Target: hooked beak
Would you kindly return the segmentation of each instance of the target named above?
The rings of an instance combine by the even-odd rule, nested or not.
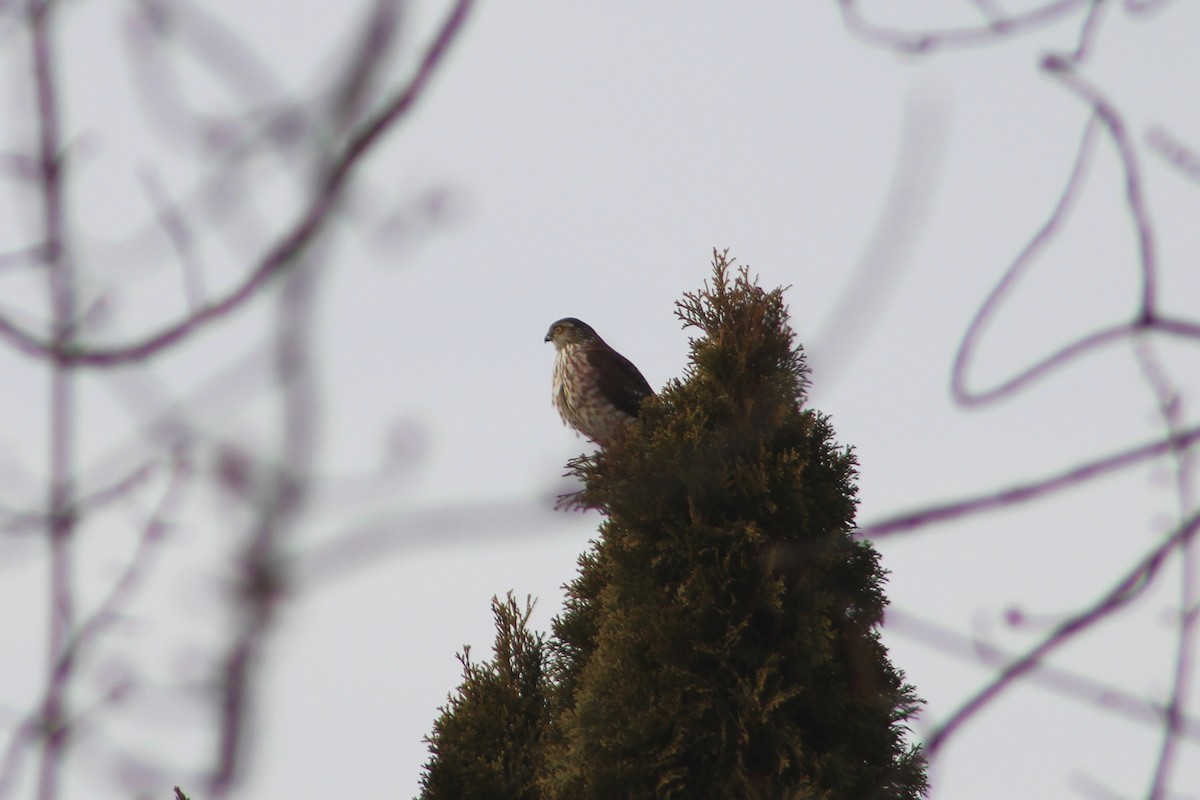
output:
[[[547,333],[544,339],[544,342],[549,342],[551,341],[551,337],[549,333]]]

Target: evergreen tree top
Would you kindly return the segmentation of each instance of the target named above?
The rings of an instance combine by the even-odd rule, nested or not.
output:
[[[452,704],[436,727],[439,751],[449,752],[451,738],[470,736],[456,763],[493,765],[511,780],[507,793],[467,795],[567,800],[743,798],[747,800],[913,800],[926,786],[920,749],[906,742],[904,725],[920,704],[879,641],[885,573],[872,546],[852,537],[856,499],[854,454],[836,443],[828,418],[804,406],[808,369],[790,326],[782,289],[762,290],[746,267],[734,269],[727,253],[714,251],[712,279],[679,301],[677,313],[686,328],[695,330],[685,375],[642,402],[636,423],[603,451],[571,461],[570,468],[584,484],[580,502],[605,513],[595,545],[580,558],[580,569],[546,643],[544,666],[468,673],[459,705]],[[548,708],[539,728],[517,748],[482,742],[479,732],[529,720],[537,708]],[[491,720],[460,734],[453,720]],[[515,630],[506,616],[497,641],[512,639]],[[485,703],[488,713],[467,707]]]
[[[768,291],[761,288],[745,266],[738,267],[735,277],[730,274],[734,264],[727,252],[713,252],[713,278],[698,291],[685,293],[677,304],[676,315],[686,327],[698,329],[703,335],[690,341],[690,363],[685,372],[685,379],[712,382],[732,390],[755,387],[763,383],[775,383],[785,396],[802,399],[807,383],[807,369],[802,349],[794,343],[794,333],[787,324],[788,311],[783,299],[784,287]]]

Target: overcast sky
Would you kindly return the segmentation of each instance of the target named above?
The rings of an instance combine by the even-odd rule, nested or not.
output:
[[[490,597],[510,590],[539,598],[534,622],[545,631],[599,518],[548,513],[565,461],[586,449],[549,406],[552,347],[541,341],[550,322],[566,315],[584,319],[658,386],[683,373],[688,345],[672,304],[709,277],[712,248],[726,248],[768,287],[787,285],[793,324],[814,368],[810,405],[826,413],[860,460],[860,522],[1044,475],[1162,434],[1161,422],[1128,343],[1113,344],[997,403],[971,410],[954,406],[948,384],[957,346],[977,308],[1059,199],[1089,114],[1084,103],[1038,69],[1043,54],[1074,48],[1080,14],[1017,41],[906,58],[850,36],[834,3],[522,3],[479,6],[420,106],[362,168],[356,221],[341,223],[322,263],[316,342],[320,382],[319,465],[334,488],[294,546],[299,554],[352,532],[391,546],[332,567],[303,559],[297,595],[282,607],[265,656],[245,797],[413,796],[433,719],[459,678],[456,651],[490,652]],[[1016,653],[1098,597],[1179,518],[1167,460],[1134,468],[1045,501],[880,542],[894,608]],[[173,195],[198,178],[145,117],[129,81],[128,16],[102,4],[74,4],[63,40],[70,128],[90,150],[72,206],[92,297],[121,286],[117,340],[178,312],[178,273],[125,259],[148,214],[137,170],[151,163]],[[1160,254],[1162,306],[1184,317],[1200,309],[1200,190],[1144,146],[1155,125],[1200,149],[1200,5],[1176,1],[1155,15],[1131,16],[1111,1],[1083,73],[1121,108],[1138,149]],[[959,734],[930,773],[934,798],[958,798],[1145,796],[1159,745],[1159,730],[1026,684],[1010,691]],[[983,334],[967,377],[973,389],[989,388],[1090,329],[1131,318],[1139,296],[1136,243],[1112,141],[1102,138],[1072,214]],[[176,679],[222,621],[215,609],[223,576],[205,566],[230,544],[216,519],[183,527],[129,639],[143,674]],[[1179,579],[1176,566],[1131,611],[1066,647],[1053,664],[1160,702],[1170,688]],[[260,0],[211,6],[273,66],[277,80],[294,93],[320,92],[359,18],[321,1]],[[1,541],[0,603],[12,610],[0,636],[0,702],[22,710],[40,686],[45,565],[38,541]],[[6,508],[35,499],[45,459],[45,371],[24,356],[0,348],[0,374],[10,406],[0,429]],[[155,366],[158,391],[180,398],[264,343],[271,304],[259,301]],[[883,631],[892,659],[928,702],[916,732],[938,723],[987,679],[991,671],[928,648],[898,628]],[[131,375],[88,378],[80,460],[102,472],[157,399]],[[173,702],[145,702],[111,731],[114,749],[156,746],[167,764],[198,764],[207,720]],[[250,448],[268,445],[271,405],[255,405],[253,358],[237,397],[205,396],[192,407],[194,425]],[[1164,340],[1158,352],[1191,415],[1200,387],[1196,346]],[[37,318],[40,278],[0,275],[0,306]],[[287,216],[293,182],[276,177],[250,186],[265,225]],[[917,2],[929,26],[977,25],[980,2]],[[1200,796],[1200,750],[1194,737],[1182,748],[1172,783],[1179,797]],[[92,748],[71,774],[66,797],[95,797],[105,752]],[[405,28],[409,69],[443,9],[422,1]],[[32,216],[13,192],[2,199],[4,247],[19,246]],[[237,240],[210,248],[210,289],[239,273]],[[4,54],[8,103],[19,109],[27,54],[17,45]],[[117,566],[101,540],[80,555],[99,587]],[[354,493],[392,457],[402,463],[377,492]],[[19,143],[30,123],[10,117],[4,135]]]

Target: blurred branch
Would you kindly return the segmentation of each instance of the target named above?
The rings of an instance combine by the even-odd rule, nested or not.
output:
[[[1153,348],[1160,334],[1200,341],[1200,321],[1168,316],[1159,308],[1159,259],[1138,146],[1128,118],[1101,87],[1084,77],[1078,69],[1095,48],[1108,0],[1043,3],[1014,15],[989,0],[971,0],[984,24],[966,28],[912,31],[874,25],[863,18],[854,0],[842,0],[841,7],[848,31],[868,43],[907,54],[992,43],[1078,16],[1077,42],[1072,53],[1044,55],[1040,72],[1061,84],[1088,107],[1089,114],[1066,181],[1050,213],[1003,272],[971,320],[958,345],[950,375],[951,395],[960,406],[977,407],[1009,397],[1076,360],[1117,342],[1131,341],[1145,382],[1153,394],[1166,434],[1161,438],[1036,480],[886,518],[861,529],[862,536],[878,538],[1037,499],[1154,458],[1168,456],[1172,459],[1179,518],[1173,533],[1135,565],[1097,601],[1056,627],[1046,638],[1002,669],[933,731],[925,743],[930,760],[965,723],[1022,677],[1044,683],[1046,675],[1055,675],[1059,690],[1105,707],[1093,687],[1083,687],[1043,663],[1057,648],[1128,605],[1154,582],[1166,560],[1178,549],[1181,564],[1179,609],[1169,697],[1150,718],[1163,732],[1147,795],[1150,800],[1169,797],[1172,768],[1182,739],[1194,737],[1196,722],[1186,716],[1200,617],[1200,565],[1196,564],[1195,532],[1200,525],[1194,494],[1194,449],[1200,438],[1200,427],[1188,427],[1181,388],[1158,359]],[[966,379],[983,335],[1017,284],[1064,228],[1088,176],[1101,134],[1112,144],[1122,175],[1122,201],[1135,238],[1140,290],[1131,319],[1100,326],[1059,347],[987,389],[970,388]],[[1200,181],[1200,155],[1161,127],[1151,127],[1144,145],[1184,178]],[[1124,0],[1123,9],[1130,16],[1148,15],[1169,5],[1155,0]],[[935,631],[936,647],[962,656],[964,641],[948,642],[946,631]],[[1090,796],[1111,796],[1094,782],[1078,776],[1078,789]],[[1003,655],[975,644],[973,657],[993,662]]]
[[[154,475],[160,466],[156,463],[148,462],[139,466],[121,478],[90,493],[79,495],[75,500],[74,513],[77,519],[103,508],[111,503],[124,498]],[[46,529],[50,523],[50,519],[45,513],[1,509],[10,518],[3,523],[3,531],[12,534],[22,534]]]
[[[139,0],[140,13],[131,19],[130,41],[138,56],[155,59],[150,69],[138,62],[132,71],[152,119],[160,122],[165,131],[190,140],[199,132],[198,148],[205,151],[244,152],[246,142],[263,137],[277,153],[287,153],[289,145],[303,137],[312,146],[323,143],[313,134],[311,122],[300,103],[283,103],[287,94],[285,83],[236,30],[204,6],[187,0]],[[150,43],[168,40],[178,44],[250,112],[234,118],[212,118],[193,113],[182,97],[182,88],[171,60],[159,56],[160,49]],[[280,104],[284,105],[264,112],[263,107]]]
[[[176,252],[182,273],[184,294],[189,312],[194,313],[203,305],[206,295],[203,267],[200,263],[192,230],[180,209],[169,201],[156,174],[147,168],[139,174],[141,184],[148,197],[163,231]]]
[[[1183,729],[1184,713],[1187,707],[1198,621],[1196,547],[1193,539],[1188,539],[1180,546],[1180,605],[1177,627],[1176,650],[1171,680],[1170,696],[1162,719],[1163,737],[1147,797],[1151,800],[1160,800],[1168,794],[1170,777]],[[1169,435],[1175,435],[1184,428],[1183,397],[1159,360],[1150,341],[1144,338],[1136,343],[1135,353],[1147,384],[1153,391],[1164,427]],[[1196,505],[1193,491],[1194,461],[1192,449],[1185,445],[1179,445],[1170,450],[1173,467],[1179,519],[1184,520],[1193,513]]]
[[[208,325],[237,310],[254,296],[278,274],[290,268],[332,221],[337,206],[355,169],[391,129],[415,107],[462,29],[474,0],[458,0],[424,54],[413,77],[393,95],[383,108],[371,116],[349,136],[348,142],[328,167],[307,207],[301,215],[264,255],[241,282],[222,296],[174,323],[133,343],[108,347],[88,347],[80,343],[56,352],[50,344],[4,317],[0,317],[0,336],[22,352],[44,358],[52,355],[61,362],[98,367],[109,367],[143,360],[182,341]]]
[[[881,312],[910,263],[915,246],[924,230],[936,190],[945,150],[944,143],[946,125],[943,110],[929,104],[911,101],[906,105],[901,137],[885,202],[868,240],[832,309],[827,315],[807,348],[810,366],[820,378],[821,385],[826,391],[837,377],[837,365],[851,362],[876,321],[882,316]]]
[[[1147,135],[1147,144],[1150,149],[1161,157],[1177,171],[1182,175],[1194,181],[1200,181],[1200,155],[1164,128],[1156,126],[1151,128]]]
[[[926,53],[941,49],[967,47],[985,45],[1017,35],[1046,27],[1087,7],[1093,8],[1106,0],[1055,0],[1019,13],[1007,14],[991,13],[983,25],[933,30],[909,30],[873,24],[863,16],[857,0],[838,0],[843,22],[848,31],[868,44],[911,54]],[[1091,15],[1090,11],[1083,24],[1087,26]]]
[[[425,549],[487,544],[491,540],[510,542],[519,537],[540,536],[562,536],[562,524],[560,518],[546,510],[548,502],[533,502],[524,498],[503,502],[482,503],[459,500],[438,507],[389,515],[375,521],[355,526],[290,558],[289,570],[296,576],[296,585],[305,591],[343,578],[354,571],[379,563],[383,558]]]
[[[76,528],[74,472],[76,397],[72,366],[60,357],[70,348],[75,332],[76,302],[74,272],[68,250],[63,179],[64,155],[60,142],[60,118],[53,26],[53,0],[32,0],[28,12],[36,110],[38,176],[52,328],[47,354],[51,363],[49,460],[50,476],[47,501],[48,539],[50,549],[48,663],[57,665],[68,659],[69,637],[76,621],[72,551]],[[69,718],[66,695],[58,681],[52,681],[39,711],[40,754],[37,784],[38,800],[54,800],[58,794],[58,780],[68,744]]]
[[[369,104],[401,31],[402,15],[403,8],[399,0],[375,0],[373,10],[366,16],[357,41],[351,51],[354,55],[334,91],[332,119],[342,122],[339,127],[351,125]]]
[[[0,797],[8,797],[15,779],[23,751],[30,742],[40,738],[43,748],[39,797],[54,786],[53,778],[61,764],[62,751],[46,752],[46,740],[53,736],[65,744],[74,727],[74,721],[65,717],[66,695],[86,650],[97,645],[105,628],[117,620],[148,573],[156,550],[170,526],[168,519],[179,506],[190,470],[184,452],[176,452],[173,457],[170,473],[157,505],[143,526],[137,545],[121,573],[112,584],[104,597],[79,626],[71,631],[51,663],[46,686],[36,712],[30,714],[15,727],[0,763]],[[127,495],[137,486],[131,479],[111,487],[114,493],[121,486]],[[46,764],[49,754],[56,759]],[[139,482],[146,477],[138,474]],[[47,770],[51,773],[47,784]]]
[[[1041,662],[1028,675],[1029,682],[1061,696],[1068,697],[1107,712],[1113,713],[1155,727],[1159,726],[1168,713],[1167,706],[1136,695],[1121,687],[1106,683]],[[1012,654],[1000,648],[890,606],[886,612],[885,631],[916,642],[962,661],[985,667],[1003,666],[1015,660]],[[1180,715],[1178,736],[1200,742],[1200,718]]]
[[[959,343],[951,371],[951,390],[956,402],[965,405],[978,404],[1014,391],[1028,381],[1071,357],[1069,349],[1062,351],[996,388],[985,392],[973,392],[966,388],[966,374],[984,330],[1003,302],[1035,261],[1036,257],[1053,239],[1075,203],[1084,178],[1088,172],[1095,146],[1098,121],[1093,115],[1086,124],[1076,152],[1076,157],[1061,194],[1046,220],[1012,262],[989,293],[969,324]],[[1077,352],[1124,334],[1128,326],[1118,326],[1085,339],[1073,346]]]
[[[1091,5],[1079,28],[1079,33],[1074,51],[1063,58],[1071,63],[1079,65],[1089,56],[1099,25],[1101,12],[1108,5],[1107,0],[1093,0]]]
[[[9,797],[18,778],[24,755],[28,744],[36,738],[40,731],[34,716],[27,716],[11,731],[3,756],[0,760],[0,799]]]
[[[305,182],[296,213],[285,221],[223,290],[209,295],[201,258],[203,237],[223,228],[198,229],[196,215],[175,202],[153,166],[142,167],[139,178],[150,205],[155,245],[165,237],[181,268],[186,310],[159,329],[122,345],[91,347],[84,337],[95,304],[84,293],[90,274],[77,267],[69,236],[68,166],[58,74],[68,53],[56,51],[56,12],[67,6],[55,0],[30,0],[19,34],[29,36],[33,78],[35,148],[32,156],[0,153],[0,176],[29,185],[39,194],[40,230],[23,240],[34,243],[0,255],[0,268],[44,268],[50,310],[46,324],[33,312],[0,313],[0,338],[49,369],[49,490],[41,509],[3,515],[6,530],[40,524],[47,532],[50,606],[45,686],[34,709],[20,712],[0,761],[0,797],[17,789],[22,765],[37,760],[36,796],[41,800],[57,799],[73,745],[104,736],[103,723],[133,683],[120,667],[111,675],[94,675],[105,687],[84,686],[83,666],[130,607],[149,574],[189,476],[195,436],[185,408],[170,405],[169,391],[126,394],[140,438],[135,454],[127,444],[97,464],[98,488],[85,494],[76,452],[82,445],[76,422],[83,412],[79,368],[140,364],[103,384],[140,380],[142,389],[154,379],[146,363],[257,298],[278,276],[281,280],[274,344],[274,387],[281,399],[278,459],[247,492],[253,519],[238,547],[234,622],[219,653],[214,754],[207,770],[211,796],[226,796],[244,771],[246,720],[253,705],[258,668],[277,605],[286,595],[290,578],[283,554],[290,533],[300,524],[310,486],[317,420],[317,380],[312,361],[314,284],[319,276],[314,247],[346,208],[345,199],[359,166],[419,103],[462,30],[473,2],[454,2],[411,71],[376,103],[400,15],[395,0],[378,0],[363,31],[362,46],[349,57],[331,110],[309,99],[278,111],[264,106],[289,106],[285,85],[241,38],[200,6],[144,0],[137,5],[131,40],[154,57],[164,54],[158,38],[177,33],[203,68],[248,107],[244,116],[212,124],[188,109],[179,75],[134,62],[145,93],[161,115],[200,129],[216,173],[206,187],[230,193],[259,153],[273,152],[284,161],[283,176]],[[107,505],[130,497],[161,473],[164,462],[173,465],[162,497],[140,531],[137,546],[94,608],[81,619],[74,570],[83,523]],[[222,218],[243,221],[250,206],[233,202]],[[230,402],[230,372],[220,373],[222,402]],[[148,404],[157,393],[159,417],[145,427]],[[341,113],[337,120],[322,121],[318,113]],[[309,150],[293,158],[297,140]],[[236,378],[245,376],[244,362],[237,362]]]
[[[44,264],[46,256],[46,248],[42,245],[30,245],[0,254],[0,270],[17,269]]]
[[[1151,218],[1146,206],[1142,175],[1135,147],[1131,139],[1123,116],[1106,96],[1093,84],[1084,79],[1075,69],[1070,60],[1052,56],[1044,59],[1042,67],[1087,103],[1109,134],[1118,155],[1124,176],[1124,192],[1130,219],[1135,229],[1138,247],[1138,265],[1142,280],[1139,322],[1152,323],[1156,316],[1156,292],[1158,272],[1157,251]]]
[[[298,521],[310,487],[318,419],[316,397],[318,387],[311,349],[315,284],[318,275],[317,264],[310,261],[288,273],[279,299],[274,372],[282,395],[280,422],[281,458],[270,485],[258,506],[259,514],[241,556],[242,581],[237,593],[237,631],[222,658],[217,751],[209,783],[213,796],[226,796],[242,773],[246,719],[253,702],[253,681],[255,669],[278,603],[282,601],[290,587],[290,576],[281,552],[284,539]]]
[[[1167,557],[1178,548],[1190,543],[1200,526],[1200,514],[1193,514],[1180,525],[1159,545],[1152,550],[1119,579],[1114,586],[1093,604],[1057,626],[1053,632],[1019,658],[1004,668],[990,681],[955,711],[926,738],[924,747],[927,756],[931,761],[951,737],[980,711],[1021,678],[1040,665],[1045,658],[1080,634],[1127,605],[1150,586]]]
[[[1191,445],[1200,441],[1200,427],[1193,427],[1161,439],[1088,462],[1053,475],[1006,489],[986,493],[961,500],[939,504],[887,518],[863,526],[858,533],[862,537],[876,539],[991,510],[1034,500],[1050,494],[1085,482]]]
[[[1075,772],[1068,777],[1068,782],[1081,796],[1095,800],[1126,800],[1126,797],[1113,791],[1105,784],[1079,772]]]
[[[170,518],[182,503],[184,490],[191,475],[191,467],[188,454],[181,449],[172,454],[166,485],[156,507],[145,524],[134,552],[104,598],[75,632],[55,673],[56,678],[61,672],[64,685],[72,664],[77,660],[79,652],[99,639],[101,631],[119,617],[122,611],[148,574],[156,549],[171,528]]]
[[[1010,265],[973,318],[960,342],[952,370],[951,387],[955,401],[964,406],[976,406],[996,401],[1025,388],[1034,381],[1099,348],[1131,337],[1154,332],[1200,341],[1200,323],[1165,316],[1157,308],[1158,264],[1150,214],[1146,208],[1143,181],[1134,146],[1121,114],[1096,88],[1082,79],[1067,60],[1060,57],[1049,57],[1042,67],[1091,105],[1093,115],[1085,127],[1074,164],[1059,200],[1044,223]],[[1102,328],[1085,335],[989,389],[973,390],[966,386],[966,375],[985,327],[997,313],[1004,299],[1033,264],[1040,253],[1060,232],[1078,195],[1082,180],[1088,171],[1094,149],[1097,126],[1104,127],[1114,144],[1124,173],[1124,193],[1130,219],[1134,227],[1138,245],[1138,267],[1141,277],[1141,296],[1133,320]]]
[[[33,158],[21,153],[0,152],[0,177],[25,183],[36,185],[41,176],[40,167]]]
[[[1175,0],[1124,0],[1124,7],[1130,14],[1148,14],[1158,12]]]

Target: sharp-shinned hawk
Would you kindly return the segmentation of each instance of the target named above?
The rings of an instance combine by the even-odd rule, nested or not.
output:
[[[601,447],[606,447],[618,438],[638,415],[642,401],[654,393],[645,378],[631,362],[613,349],[588,325],[578,319],[569,317],[553,322],[545,338],[545,342],[553,342],[556,352],[553,374],[553,404],[566,424]]]

